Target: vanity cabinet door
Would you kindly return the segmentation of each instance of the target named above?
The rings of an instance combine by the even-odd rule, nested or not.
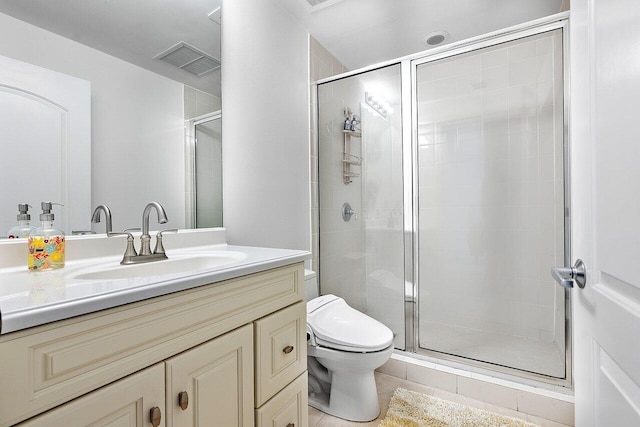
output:
[[[219,426],[230,427],[252,427],[254,423],[253,414],[254,401],[253,372],[253,325],[247,325],[194,348],[170,359],[165,362],[167,385],[167,427]]]
[[[22,427],[61,427],[80,426],[103,427],[165,427],[165,391],[164,365],[160,363],[120,380],[31,419],[18,425]]]

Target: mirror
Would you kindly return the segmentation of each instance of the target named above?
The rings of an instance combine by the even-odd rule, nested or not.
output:
[[[64,208],[56,212],[56,220],[66,218],[65,232],[70,235],[73,230],[91,230],[104,234],[105,223],[91,224],[91,210],[102,203],[112,210],[114,231],[141,226],[142,210],[149,201],[157,201],[165,207],[170,222],[161,226],[152,219],[150,229],[183,228],[198,225],[192,220],[190,186],[194,151],[189,149],[187,128],[192,119],[221,110],[220,63],[220,0],[166,0],[159,2],[152,0],[57,0],[53,2],[46,0],[0,0],[0,37],[11,42],[0,45],[0,56],[86,81],[90,84],[90,161],[76,161],[69,154],[76,150],[61,150],[59,154],[47,152],[52,146],[33,146],[15,163],[23,166],[22,174],[46,171],[45,160],[62,170],[53,176],[43,173],[47,180],[61,180],[71,186],[81,183],[90,188],[80,205],[69,197]],[[8,206],[9,218],[0,218],[0,236],[5,236],[8,228],[16,224],[17,203],[31,203],[31,223],[37,227],[40,201],[45,198],[55,201],[59,195],[45,196],[20,186],[22,179],[14,173],[9,186],[4,179],[0,195],[0,205]],[[26,122],[34,135],[42,135],[44,131],[38,120],[11,121],[23,129]],[[88,169],[85,180],[70,173],[81,169]],[[209,204],[209,210],[217,209],[221,218],[222,206]],[[2,128],[12,125],[4,120]],[[0,102],[0,108],[10,108]],[[7,86],[0,80],[0,88]]]

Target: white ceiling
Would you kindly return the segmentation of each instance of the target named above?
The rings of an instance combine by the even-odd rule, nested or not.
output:
[[[220,60],[220,25],[209,19],[208,14],[221,5],[221,0],[30,0],[0,0],[0,12],[14,17],[81,43],[209,93],[220,96],[220,69],[211,72],[199,77],[153,58],[180,41],[184,41]]]
[[[445,30],[452,36],[447,42],[457,41],[555,13],[561,10],[562,0],[331,0],[324,4],[336,3],[313,12],[306,0],[255,0],[260,1],[273,1],[288,11],[350,70],[428,49],[422,40],[427,34],[435,30]],[[216,58],[220,58],[220,26],[208,18],[209,13],[221,5],[221,0],[0,0],[0,12],[12,16],[204,91],[221,96],[220,69],[199,77],[152,58],[180,41],[185,41]]]
[[[437,30],[447,31],[451,36],[447,43],[458,41],[557,13],[561,10],[563,0],[328,0],[325,4],[335,3],[314,12],[306,0],[276,0],[281,6],[290,11],[305,28],[344,65],[351,70],[422,51],[430,47],[422,42],[426,35]]]

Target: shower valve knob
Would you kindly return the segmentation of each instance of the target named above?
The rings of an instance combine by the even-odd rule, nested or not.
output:
[[[356,211],[352,209],[352,208],[348,202],[345,202],[342,207],[342,217],[345,222],[351,221],[350,220],[353,215],[357,221],[358,217]]]

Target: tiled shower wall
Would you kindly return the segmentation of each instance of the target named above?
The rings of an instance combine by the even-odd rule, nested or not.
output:
[[[319,220],[318,177],[318,142],[316,133],[317,127],[317,103],[315,87],[311,84],[310,107],[310,153],[311,189],[310,193],[311,197],[311,241],[312,245],[311,250],[312,254],[311,269],[317,272],[319,267]],[[314,38],[310,36],[310,83],[348,71],[335,57]]]
[[[400,98],[400,65],[395,65],[319,85],[312,109],[315,120],[315,104],[319,106],[318,123],[312,124],[311,157],[312,182],[314,265],[320,275],[320,286],[323,294],[331,293],[344,298],[350,305],[380,321],[393,330],[395,347],[404,348],[404,295],[402,210],[403,206],[401,117]],[[314,57],[312,69],[316,73],[338,74],[347,71],[316,42],[312,42],[313,50],[322,52]],[[365,92],[372,92],[392,104],[395,112],[384,117],[365,104]],[[351,165],[351,172],[356,174],[347,185],[343,182],[344,144],[349,144],[354,159],[361,159],[361,164]],[[345,108],[361,118],[360,136],[343,133]],[[347,222],[342,217],[343,203],[348,202],[356,214]],[[317,128],[318,150],[315,144]]]
[[[366,283],[366,292],[367,314],[389,327],[394,332],[394,347],[401,349],[405,347],[404,273],[403,188],[402,153],[402,129],[400,95],[400,65],[394,65],[368,73],[368,78],[375,77],[376,89],[386,88],[385,93],[375,95],[383,98],[392,105],[394,111],[385,118],[365,106],[362,110],[362,145],[363,149],[362,182],[362,213],[361,218],[364,228],[364,276],[360,279]]]
[[[364,86],[358,77],[351,77],[322,85],[318,88],[319,122],[318,126],[319,138],[319,201],[320,245],[319,250],[321,262],[319,266],[321,290],[323,294],[333,294],[341,297],[358,310],[367,312],[367,297],[365,275],[365,233],[363,217],[363,184],[362,175],[353,178],[350,184],[343,183],[343,146],[345,138],[350,138],[351,154],[361,158],[363,154],[361,138],[343,135],[344,117],[344,109],[348,108],[361,118],[360,103],[364,95]],[[342,219],[342,205],[347,201],[356,213],[348,222]],[[352,166],[352,172],[361,174],[361,166]]]
[[[420,206],[420,346],[452,353],[467,341],[474,330],[556,344],[562,356],[564,349],[564,300],[562,291],[550,277],[549,268],[564,262],[563,108],[561,31],[542,35],[421,65],[418,71],[418,99]],[[561,365],[545,374],[562,376],[565,368]]]
[[[221,109],[221,99],[213,95],[185,85],[184,88],[184,118],[187,120],[212,112],[217,111]]]

